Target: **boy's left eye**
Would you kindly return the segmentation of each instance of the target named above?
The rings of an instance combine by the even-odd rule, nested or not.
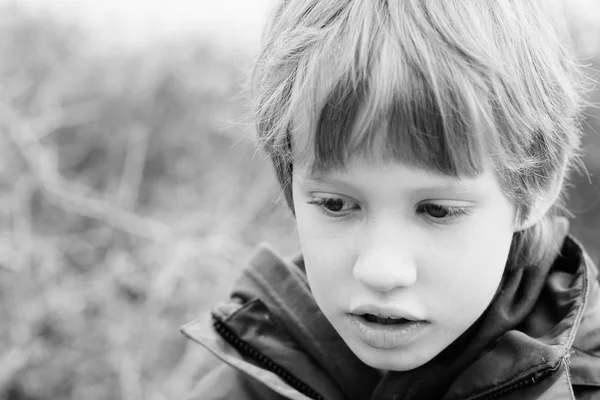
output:
[[[428,204],[424,205],[424,211],[432,217],[435,218],[442,218],[446,217],[449,213],[449,210],[445,207],[440,205],[434,204]]]
[[[465,207],[449,206],[431,203],[425,203],[427,204],[422,204],[417,207],[417,213],[424,214],[430,219],[437,223],[447,223],[454,218],[461,216],[470,214],[469,208]]]

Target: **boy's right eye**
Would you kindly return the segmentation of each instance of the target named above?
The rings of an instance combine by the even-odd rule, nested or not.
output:
[[[322,198],[316,197],[311,200],[307,203],[319,207],[321,211],[327,215],[334,217],[343,217],[351,211],[358,208],[358,206],[347,200],[340,198]]]

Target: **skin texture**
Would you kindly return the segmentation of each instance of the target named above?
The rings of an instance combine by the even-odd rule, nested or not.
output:
[[[457,179],[398,163],[383,164],[374,161],[354,160],[346,166],[345,171],[333,171],[324,175],[310,177],[307,168],[295,164],[292,184],[297,226],[309,283],[315,298],[322,311],[352,351],[367,365],[382,370],[406,371],[419,367],[433,358],[463,333],[480,317],[492,300],[501,280],[515,227],[515,207],[503,193],[494,173],[489,169],[476,178]],[[356,334],[348,315],[355,308],[365,305],[402,311],[427,322],[425,328],[410,342],[391,349],[382,350],[369,345]]]

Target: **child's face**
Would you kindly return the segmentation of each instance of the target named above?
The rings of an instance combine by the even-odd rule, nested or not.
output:
[[[293,196],[298,230],[309,282],[316,301],[328,319],[350,348],[363,362],[377,369],[404,371],[416,368],[429,361],[467,330],[482,314],[493,299],[502,277],[513,233],[516,208],[502,192],[494,173],[490,170],[475,178],[455,179],[396,163],[385,165],[363,161],[348,164],[345,172],[337,172],[310,179],[306,168],[294,165]],[[364,313],[412,320],[392,320],[393,324],[385,324]]]

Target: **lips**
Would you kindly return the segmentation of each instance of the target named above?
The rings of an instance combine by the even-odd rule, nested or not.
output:
[[[364,316],[360,316],[349,314],[348,319],[350,328],[361,341],[370,347],[383,350],[389,350],[405,346],[418,339],[429,324],[427,321],[414,321],[405,319],[398,323],[380,323],[368,321]]]
[[[374,305],[375,304],[368,304],[352,307],[350,311],[350,314],[363,317],[370,322],[389,324],[398,323],[403,320],[414,321],[421,321],[425,318],[420,318],[417,314],[409,311],[398,308]]]
[[[402,318],[383,317],[379,317],[375,315],[366,313],[368,314],[363,314],[362,317],[369,322],[382,324],[387,325],[392,325],[404,323],[409,321],[408,319]]]
[[[351,329],[360,340],[371,347],[383,350],[393,349],[404,346],[418,339],[430,323],[414,314],[402,309],[381,307],[373,305],[364,305],[366,306],[355,307],[348,315],[348,321]]]

